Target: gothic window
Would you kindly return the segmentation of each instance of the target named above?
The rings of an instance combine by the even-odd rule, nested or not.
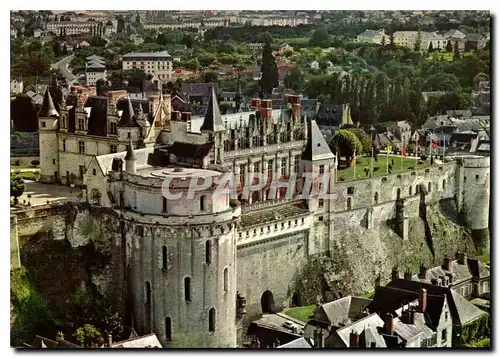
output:
[[[167,342],[172,340],[172,332],[171,319],[170,317],[166,317],[165,324],[165,332]]]
[[[204,211],[206,210],[205,205],[205,197],[204,195],[200,197],[200,211]]]
[[[62,151],[65,152],[66,150],[66,139],[63,139],[62,142]]]
[[[79,118],[78,121],[79,129],[80,131],[84,131],[84,120],[83,118]]]
[[[257,147],[259,144],[259,140],[258,140],[259,138],[254,136],[253,138],[252,136],[252,147]]]
[[[228,287],[228,269],[227,266],[224,270],[223,275],[224,288],[224,292],[228,292],[229,288]]]
[[[168,265],[168,249],[166,245],[165,244],[162,248],[162,265],[163,269],[167,269]]]
[[[209,332],[215,332],[216,317],[216,313],[215,308],[211,308],[209,311]]]
[[[205,244],[205,261],[207,265],[210,265],[212,261],[212,244],[210,240],[207,240]]]
[[[273,160],[269,160],[268,163],[268,177],[272,177],[273,171]]]
[[[184,287],[185,301],[189,302],[190,300],[191,302],[191,279],[190,277],[186,277],[184,280]]]
[[[286,158],[282,158],[281,161],[281,175],[283,176],[287,174],[287,160]]]
[[[147,305],[151,304],[151,283],[148,281],[147,280],[145,284],[146,296],[146,301],[145,301]]]
[[[167,199],[165,198],[163,198],[163,207],[162,212],[166,213],[167,211]]]

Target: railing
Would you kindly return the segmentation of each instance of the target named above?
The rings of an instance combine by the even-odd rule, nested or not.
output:
[[[264,146],[261,146],[243,149],[238,149],[233,151],[225,152],[224,155],[225,159],[229,159],[241,156],[246,156],[251,155],[257,153],[267,153],[277,151],[281,151],[294,148],[304,147],[305,143],[304,139],[299,141],[281,143]]]

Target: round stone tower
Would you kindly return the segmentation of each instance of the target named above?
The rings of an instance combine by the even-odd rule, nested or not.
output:
[[[186,348],[207,348],[236,347],[236,227],[241,211],[240,207],[231,207],[229,192],[218,193],[218,185],[209,183],[217,183],[223,173],[213,170],[168,167],[159,169],[137,169],[137,173],[123,172],[123,187],[114,189],[124,198],[122,213],[124,237],[126,241],[126,254],[125,265],[128,296],[128,310],[131,316],[133,327],[141,334],[154,332],[165,347]],[[193,195],[189,197],[189,189],[199,185]],[[165,196],[167,188],[171,195]]]
[[[474,156],[469,156],[461,158],[458,181],[460,182],[458,196],[461,215],[466,226],[472,230],[472,235],[478,251],[482,252],[489,249],[489,216],[490,194],[490,157]]]

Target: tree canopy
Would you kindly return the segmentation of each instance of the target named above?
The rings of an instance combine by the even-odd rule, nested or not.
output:
[[[346,157],[346,165],[349,167],[356,153],[361,153],[363,150],[363,146],[357,136],[352,132],[348,130],[344,129],[339,129],[335,134],[331,140],[329,145],[331,149],[334,153],[339,153],[341,156]]]

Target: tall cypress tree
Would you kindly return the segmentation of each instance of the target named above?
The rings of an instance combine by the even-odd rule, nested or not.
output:
[[[460,59],[460,54],[459,50],[458,41],[455,41],[454,48],[454,58],[455,60]]]
[[[269,42],[266,42],[263,49],[262,58],[261,70],[262,76],[260,81],[261,89],[261,95],[266,96],[271,94],[273,89],[278,86],[278,70],[276,62],[272,52],[271,46]]]

